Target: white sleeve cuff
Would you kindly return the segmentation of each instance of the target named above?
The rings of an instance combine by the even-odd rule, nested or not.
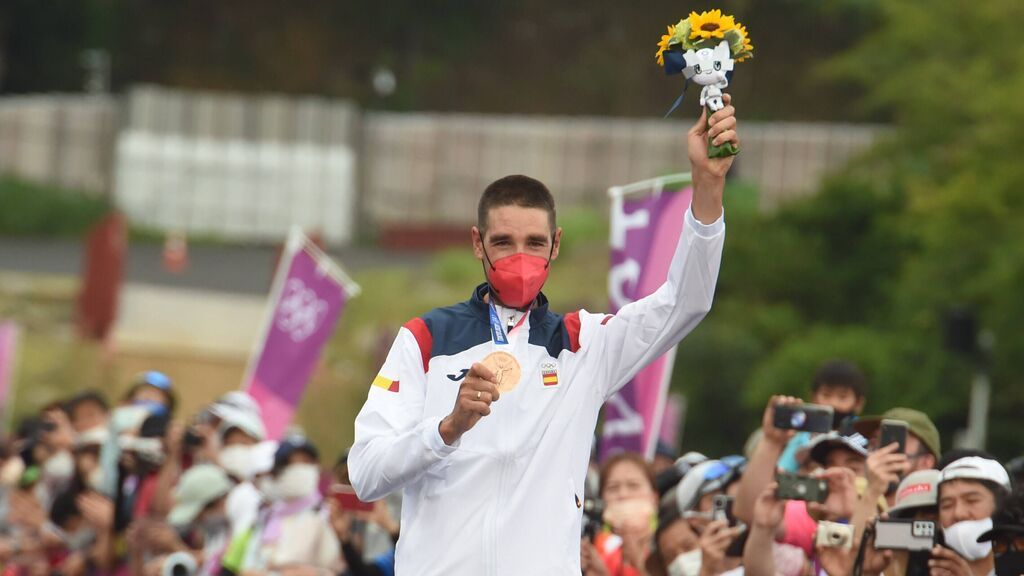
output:
[[[459,447],[461,439],[457,440],[453,445],[447,445],[444,441],[440,434],[439,427],[442,419],[438,417],[427,420],[421,436],[426,446],[439,458],[443,458],[451,454]]]
[[[722,215],[714,222],[710,224],[703,224],[693,216],[692,207],[687,210],[685,218],[687,227],[694,231],[697,236],[706,239],[714,238],[724,232],[725,225],[724,220],[724,209]]]

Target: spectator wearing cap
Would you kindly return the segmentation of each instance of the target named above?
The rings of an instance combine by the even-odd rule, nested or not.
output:
[[[605,502],[604,522],[608,528],[595,536],[593,545],[587,541],[582,542],[581,561],[585,575],[606,573],[628,576],[638,576],[643,571],[651,551],[650,545],[655,525],[658,499],[651,468],[641,455],[633,453],[620,453],[608,459],[601,468],[600,479],[600,497]]]
[[[991,542],[994,556],[995,571],[997,575],[1007,574],[1012,575],[1024,574],[1024,492],[1019,490],[1007,498],[992,517],[993,525],[992,529],[982,534],[979,538],[979,542]]]
[[[137,374],[132,380],[131,385],[123,399],[123,404],[132,405],[162,406],[169,414],[173,414],[176,406],[176,397],[173,390],[171,379],[165,374],[158,371],[152,370]]]
[[[253,474],[252,465],[252,450],[257,444],[265,439],[266,432],[263,424],[258,415],[236,409],[222,411],[223,416],[218,429],[220,449],[218,455],[217,462],[225,471],[237,481],[250,480]]]
[[[940,474],[939,470],[930,469],[916,471],[909,474],[900,482],[894,493],[894,503],[888,511],[888,517],[895,519],[924,520],[938,522],[938,485]],[[896,550],[891,552],[892,557],[890,566],[884,572],[895,574],[927,574],[931,551],[919,551],[911,552]]]
[[[823,468],[845,468],[852,471],[857,476],[863,476],[865,471],[865,462],[868,456],[868,439],[856,432],[847,435],[834,432],[815,437],[807,447],[805,457]]]
[[[705,573],[716,574],[735,569],[739,566],[742,547],[741,527],[729,527],[727,521],[713,519],[712,512],[714,497],[720,495],[735,496],[741,478],[746,466],[746,459],[740,456],[731,456],[716,460],[707,460],[692,467],[675,488],[675,499],[678,512],[697,536],[697,548],[683,551],[683,547],[662,538],[658,541],[670,551],[673,547],[681,551],[665,565],[666,570],[675,563],[674,570],[685,568],[689,570],[698,567]]]
[[[180,542],[162,552],[169,554],[177,552],[191,552],[200,568],[199,575],[214,575],[219,573],[221,560],[229,542],[229,527],[226,514],[226,503],[228,495],[233,486],[233,482],[223,470],[215,466],[207,464],[201,464],[192,467],[183,474],[174,493],[174,505],[167,517],[168,524],[180,530],[191,528],[202,547],[197,550],[188,548],[185,544]]]
[[[1001,464],[996,460],[974,456],[968,456],[954,461],[942,469],[938,486],[939,520],[943,530],[945,543],[948,548],[937,546],[933,551],[932,567],[955,573],[967,569],[976,576],[982,576],[992,573],[994,565],[991,541],[979,542],[979,537],[993,528],[992,515],[1010,493],[1011,487],[1009,476]]]
[[[861,413],[866,401],[867,384],[863,373],[856,364],[845,360],[828,360],[820,366],[812,379],[810,399],[811,403],[833,407],[833,430],[839,431],[843,425],[852,421]],[[792,436],[778,461],[778,467],[792,473],[798,472],[799,464],[796,457],[798,452],[810,442],[812,435],[806,432],[801,432]]]
[[[338,541],[328,521],[318,486],[320,477],[319,453],[315,446],[305,437],[293,435],[281,441],[275,454],[272,475],[275,500],[258,520],[242,551],[233,550],[232,565],[226,568],[235,573],[267,574],[287,567],[292,568],[303,567],[315,570],[340,570],[341,555]]]
[[[924,413],[914,409],[902,407],[895,407],[878,416],[870,416],[859,419],[854,424],[855,430],[869,439],[871,448],[875,450],[885,448],[878,445],[880,438],[880,427],[883,420],[887,419],[905,422],[908,426],[908,431],[905,449],[909,466],[907,473],[919,470],[935,469],[941,456],[941,441],[939,433],[931,419]]]

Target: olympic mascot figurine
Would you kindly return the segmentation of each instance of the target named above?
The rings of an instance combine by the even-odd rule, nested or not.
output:
[[[718,9],[698,14],[694,11],[686,18],[671,26],[658,44],[656,59],[669,75],[682,72],[688,84],[690,80],[702,86],[699,103],[707,109],[707,117],[724,107],[722,90],[727,87],[735,63],[744,61],[752,56],[753,47],[745,28],[728,15],[724,15]],[[712,158],[738,154],[738,150],[731,142],[717,147],[709,142],[708,155]],[[686,87],[666,115],[670,115],[682,102]]]

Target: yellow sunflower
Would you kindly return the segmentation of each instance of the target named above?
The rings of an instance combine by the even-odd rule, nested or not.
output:
[[[753,52],[753,46],[751,42],[750,43],[750,38],[746,29],[745,26],[738,24],[737,29],[741,32],[743,40],[743,52]]]
[[[723,15],[719,9],[709,11],[700,13],[692,12],[688,18],[691,30],[690,36],[690,40],[703,39],[723,38],[725,31],[735,28],[736,25],[733,17],[729,15]]]
[[[663,54],[669,47],[675,35],[675,26],[667,26],[668,33],[664,35],[658,43],[658,50],[656,53],[656,59],[659,65],[664,66],[664,59]]]

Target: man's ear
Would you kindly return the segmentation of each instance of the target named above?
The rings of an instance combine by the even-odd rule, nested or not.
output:
[[[475,257],[478,261],[483,261],[484,257],[483,244],[483,235],[477,226],[472,226],[471,231],[472,245]]]
[[[551,261],[555,260],[558,256],[560,247],[560,242],[562,234],[562,230],[560,227],[556,229],[553,240],[553,244],[551,256]]]

